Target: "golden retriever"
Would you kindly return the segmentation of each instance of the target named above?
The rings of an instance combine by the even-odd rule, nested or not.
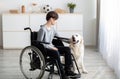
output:
[[[69,45],[71,49],[72,53],[74,56],[78,66],[79,69],[79,71],[81,67],[83,73],[87,73],[89,72],[85,69],[84,64],[83,57],[84,59],[84,42],[83,37],[79,34],[75,34],[71,36],[73,37],[70,38],[70,45]],[[74,63],[74,67],[73,65],[74,69],[75,73],[77,70],[76,66],[75,65]]]

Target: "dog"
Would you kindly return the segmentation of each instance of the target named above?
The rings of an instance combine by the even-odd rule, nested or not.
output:
[[[70,42],[69,47],[71,48],[71,52],[75,58],[76,61],[78,66],[79,70],[82,69],[82,73],[86,73],[87,75],[88,72],[85,68],[83,59],[84,57],[84,42],[83,37],[79,34],[75,34],[71,36],[73,37],[70,38]],[[77,69],[74,63],[73,67],[75,68],[73,68],[76,73]]]

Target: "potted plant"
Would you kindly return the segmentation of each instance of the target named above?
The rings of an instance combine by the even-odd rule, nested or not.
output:
[[[76,8],[76,4],[71,2],[72,3],[68,3],[67,5],[69,8],[70,13],[73,13],[74,11],[75,6]]]

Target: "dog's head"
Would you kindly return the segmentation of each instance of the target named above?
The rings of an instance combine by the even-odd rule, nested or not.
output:
[[[83,43],[83,37],[79,34],[76,34],[72,35],[72,36],[70,40],[71,43],[74,44],[79,44]]]

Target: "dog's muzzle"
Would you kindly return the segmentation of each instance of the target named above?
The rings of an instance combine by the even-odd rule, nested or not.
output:
[[[73,44],[77,44],[79,41],[78,39],[75,43],[74,41]]]
[[[76,41],[75,37],[73,35],[72,38],[73,44],[75,44],[79,42],[79,40]]]

